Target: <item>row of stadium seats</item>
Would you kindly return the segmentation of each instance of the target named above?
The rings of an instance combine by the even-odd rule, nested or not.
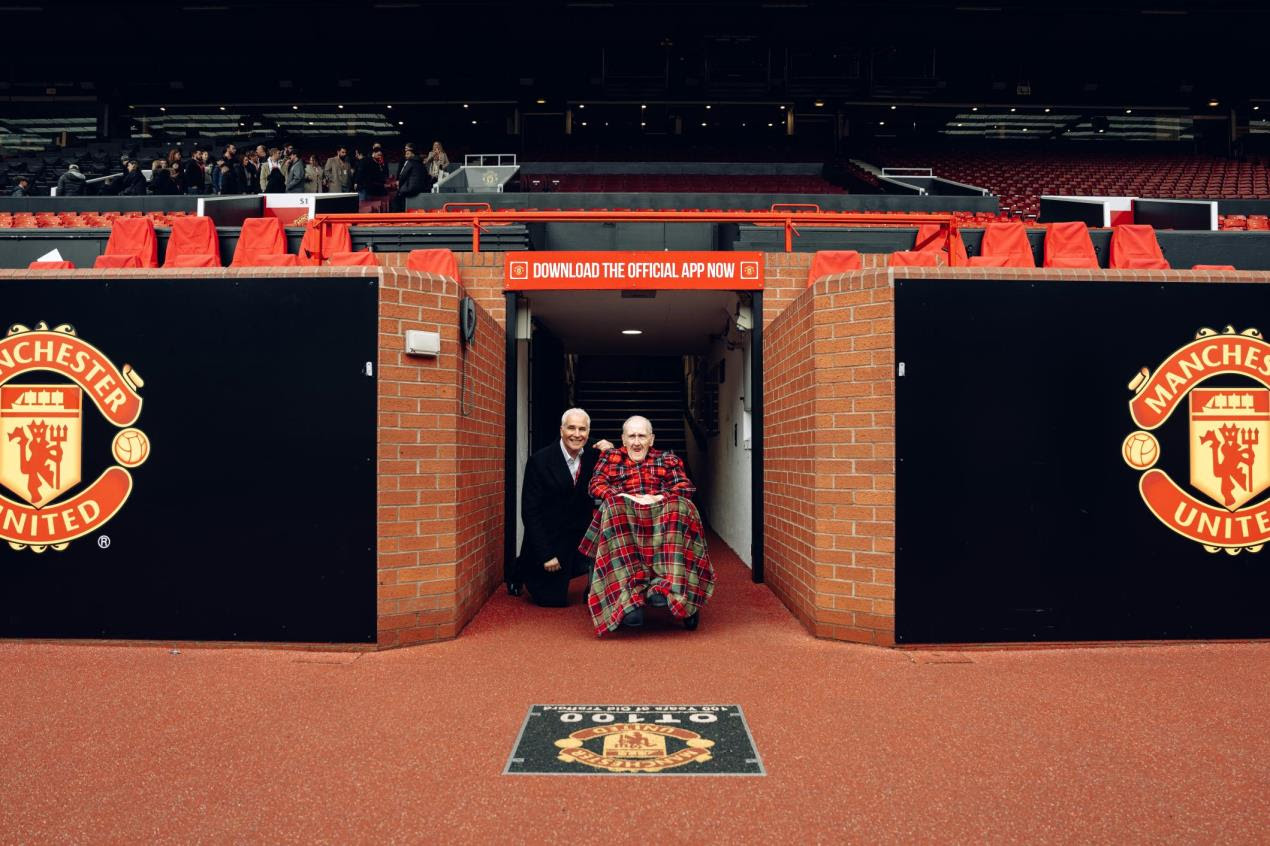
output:
[[[817,176],[785,175],[668,174],[546,174],[536,175],[531,173],[521,176],[526,191],[547,191],[600,193],[623,192],[648,193],[776,193],[799,194],[845,194],[844,188]]]
[[[1039,213],[1039,196],[1044,194],[1082,196],[1132,196],[1191,199],[1270,198],[1270,170],[1263,162],[1241,162],[1210,156],[1146,153],[1139,155],[1101,154],[1095,151],[1041,153],[1013,150],[990,152],[941,152],[934,150],[891,149],[875,151],[872,164],[890,167],[930,167],[937,176],[982,187],[999,196],[1003,211],[1034,215]]]
[[[1235,231],[1265,231],[1270,230],[1270,218],[1266,215],[1219,215],[1218,221],[1220,230]]]
[[[174,219],[189,216],[183,211],[155,212],[111,212],[66,212],[0,213],[0,228],[29,228],[108,227],[116,218],[148,218],[158,225],[169,226]]]

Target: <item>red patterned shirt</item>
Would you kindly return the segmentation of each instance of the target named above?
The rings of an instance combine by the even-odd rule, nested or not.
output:
[[[638,464],[630,458],[624,446],[604,453],[597,463],[587,490],[594,499],[606,499],[622,494],[661,494],[668,498],[674,496],[690,497],[697,491],[685,473],[682,460],[672,453],[651,448],[644,460]]]

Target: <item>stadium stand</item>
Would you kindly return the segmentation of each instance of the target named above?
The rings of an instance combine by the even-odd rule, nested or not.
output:
[[[999,222],[986,225],[980,248],[980,254],[970,260],[973,265],[985,265],[1009,267],[1035,267],[1035,261],[1026,234],[1025,227],[1019,222]],[[1004,263],[1000,264],[995,263],[998,258],[1004,259]]]
[[[243,221],[231,266],[286,266],[277,264],[275,260],[287,254],[287,241],[280,222],[275,216],[262,218],[250,218]],[[291,256],[293,265],[295,257]]]
[[[1120,225],[1112,228],[1109,267],[1113,269],[1169,269],[1170,265],[1164,257],[1152,227],[1144,225]]]
[[[139,267],[150,268],[158,267],[158,244],[153,221],[150,217],[116,217],[111,219],[111,233],[102,258],[113,259],[130,257],[139,263]],[[114,266],[109,264],[96,266]]]
[[[173,219],[164,262],[164,267],[212,267],[221,266],[219,242],[215,226],[210,218],[199,216],[191,216]]]
[[[1099,268],[1098,260],[1085,223],[1079,221],[1052,223],[1047,228],[1044,244],[1043,266],[1058,268]]]

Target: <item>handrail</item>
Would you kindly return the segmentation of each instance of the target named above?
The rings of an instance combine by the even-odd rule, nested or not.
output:
[[[817,204],[813,203],[772,203],[768,211],[795,210],[804,209],[817,212],[821,211],[821,207]]]
[[[459,211],[492,211],[492,208],[488,202],[451,202],[443,204],[442,209],[443,212]]]
[[[325,240],[330,225],[342,223],[347,225],[458,224],[472,226],[472,252],[480,253],[480,232],[490,225],[524,222],[702,222],[782,225],[785,231],[785,252],[792,252],[797,226],[834,225],[906,225],[936,224],[946,228],[949,236],[957,230],[957,222],[954,214],[797,211],[712,211],[544,211],[532,209],[502,209],[487,211],[406,212],[379,214],[355,214],[349,213],[316,215],[310,223],[318,228],[320,246]]]

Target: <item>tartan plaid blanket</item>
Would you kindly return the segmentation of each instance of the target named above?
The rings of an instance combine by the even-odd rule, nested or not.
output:
[[[625,614],[645,604],[647,591],[657,592],[666,596],[669,610],[678,618],[690,616],[706,605],[714,590],[714,572],[708,556],[701,519],[690,498],[672,495],[656,505],[639,505],[623,497],[610,497],[601,505],[579,547],[581,554],[594,558],[588,605],[597,636],[618,628]]]

